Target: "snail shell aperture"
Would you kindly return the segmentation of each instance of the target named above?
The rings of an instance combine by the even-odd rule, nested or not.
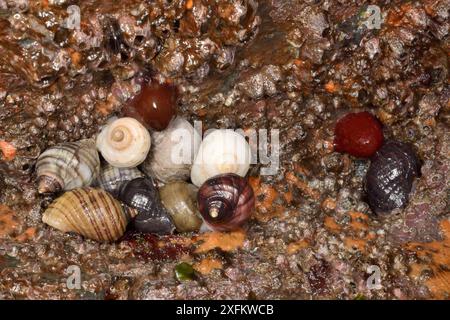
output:
[[[98,153],[96,149],[94,140],[90,139],[85,139],[77,142],[63,143],[50,148],[43,152],[39,157],[36,165],[38,189],[38,193],[54,193],[63,190],[69,190],[91,185],[90,184],[95,180],[99,173],[100,169],[100,162]]]
[[[96,144],[99,151],[107,162],[116,167],[124,168],[125,167],[135,167],[144,161],[150,149],[151,143],[150,135],[147,129],[138,121],[132,118],[124,117],[113,121],[103,128],[97,138]]]
[[[145,175],[136,168],[118,168],[108,164],[103,168],[101,168],[100,173],[97,179],[97,186],[109,192],[114,196],[116,196],[119,188],[122,183],[132,180],[139,177],[143,177]]]
[[[87,238],[101,242],[111,242],[120,238],[124,233],[129,222],[135,215],[136,211],[132,209],[125,210],[121,205],[119,201],[115,200],[110,194],[103,190],[91,188],[79,188],[65,193],[54,201],[45,211],[42,218],[43,222],[63,232],[74,232]]]
[[[238,175],[244,177],[249,169],[251,157],[251,150],[249,145],[243,136],[233,130],[225,129],[220,129],[214,131],[205,137],[199,148],[191,170],[191,181],[197,186],[201,186],[206,180],[219,174],[229,173],[233,173]]]
[[[198,231],[203,223],[198,209],[196,195],[197,197],[197,187],[194,186],[183,181],[174,181],[168,183],[159,190],[161,201],[171,216],[178,232],[187,232]]]
[[[152,180],[148,178],[136,178],[121,185],[118,191],[118,199],[128,206],[135,209],[139,212],[134,221],[134,226],[136,230],[146,233],[169,234],[175,230],[175,226],[170,216],[161,203],[158,192]]]
[[[164,131],[152,133],[152,138],[153,144],[151,153],[144,162],[141,169],[148,175],[154,177],[160,181],[167,182],[177,180],[188,180],[193,160],[198,150],[201,140],[201,136],[188,121],[180,117],[177,117],[172,120],[167,128]]]
[[[222,174],[209,179],[200,187],[198,194],[198,200],[199,210],[205,222],[210,229],[217,231],[231,231],[236,229],[245,223],[250,218],[255,206],[255,198],[253,190],[246,179],[235,174]]]

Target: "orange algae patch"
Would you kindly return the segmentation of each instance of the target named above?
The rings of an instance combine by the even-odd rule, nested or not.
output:
[[[289,183],[294,186],[301,190],[304,193],[312,198],[316,200],[320,198],[320,193],[316,190],[312,188],[305,182],[300,179],[291,172],[288,172],[285,176],[288,182]]]
[[[15,157],[16,153],[16,149],[11,143],[1,140],[0,141],[0,149],[3,154],[4,160],[7,161],[12,161]]]
[[[196,253],[200,253],[205,252],[218,248],[224,251],[233,251],[238,249],[242,247],[245,239],[246,238],[246,234],[244,230],[241,229],[239,230],[227,233],[217,232],[211,232],[202,234],[193,238],[193,243],[199,243],[199,245],[195,251]]]
[[[302,249],[308,248],[310,245],[309,241],[305,239],[301,239],[301,240],[293,242],[290,243],[287,247],[286,252],[291,255],[297,252]]]
[[[272,218],[279,216],[283,213],[284,209],[280,204],[276,204],[275,201],[279,199],[280,195],[275,188],[270,185],[261,182],[260,177],[250,177],[249,182],[254,192],[256,201],[255,206],[255,218],[260,221],[266,222]],[[287,194],[289,195],[285,195],[286,200],[292,201],[292,194]]]
[[[417,264],[411,265],[410,275],[414,277],[418,276],[423,269],[431,269],[434,275],[424,282],[429,289],[435,299],[450,299],[450,272],[448,268],[450,264],[450,222],[447,218],[441,222],[441,229],[445,239],[442,241],[435,241],[427,243],[413,242],[408,243],[405,245],[407,249],[416,253],[419,258],[423,258],[428,263],[422,264]]]
[[[223,265],[221,261],[217,259],[209,258],[205,258],[199,262],[194,264],[194,269],[198,272],[204,275],[206,275],[210,273],[215,269],[222,269]]]

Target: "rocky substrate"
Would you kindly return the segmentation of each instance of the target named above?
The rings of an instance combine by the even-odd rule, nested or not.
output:
[[[367,1],[304,1],[294,0],[236,1],[183,0],[169,1],[58,1],[24,1],[20,8],[7,1],[0,1],[0,197],[0,299],[50,298],[55,299],[286,299],[365,299],[449,299],[450,291],[449,155],[450,151],[448,66],[449,38],[449,0],[401,1],[375,1],[370,4],[379,6],[383,20],[379,29],[366,28]],[[41,223],[41,214],[52,199],[37,195],[34,172],[35,160],[44,149],[61,141],[73,141],[93,135],[110,115],[119,112],[124,102],[139,91],[139,84],[148,74],[178,84],[181,96],[178,112],[191,120],[202,120],[204,128],[280,129],[280,167],[276,175],[260,175],[261,165],[252,167],[249,178],[257,197],[255,216],[244,229],[229,233],[184,234],[158,238],[129,232],[116,244],[99,244],[72,234],[63,234]],[[375,215],[364,201],[363,181],[370,162],[333,152],[333,130],[336,119],[349,111],[369,110],[381,120],[385,137],[412,143],[423,163],[421,177],[417,179],[406,208],[381,217]],[[68,5],[79,5],[81,14],[80,29],[63,28]],[[173,268],[184,260],[197,270],[193,281],[178,281]],[[82,289],[67,289],[70,265],[81,267]],[[367,286],[370,265],[380,268],[381,288],[374,289]]]

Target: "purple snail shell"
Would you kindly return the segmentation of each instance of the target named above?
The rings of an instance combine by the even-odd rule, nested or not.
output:
[[[415,177],[420,176],[420,161],[416,155],[411,145],[404,143],[390,140],[385,143],[374,155],[371,159],[371,163],[366,176],[365,185],[365,190],[367,194],[367,200],[370,206],[375,213],[386,213],[397,208],[402,208],[407,205],[409,196]]]
[[[134,221],[134,226],[137,231],[145,233],[166,234],[171,234],[175,230],[175,226],[170,216],[165,209],[160,200],[158,191],[154,184],[152,179],[140,177],[121,184],[118,191],[118,199],[131,208],[137,209],[138,213]]]
[[[245,178],[235,174],[228,173],[215,176],[207,180],[200,188],[198,194],[198,198],[199,210],[206,224],[214,231],[230,231],[235,230],[245,223],[250,218],[255,206],[255,198],[253,190]]]

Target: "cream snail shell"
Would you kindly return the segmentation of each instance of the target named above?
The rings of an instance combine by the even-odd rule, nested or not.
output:
[[[151,143],[150,135],[147,129],[138,121],[133,118],[125,117],[113,121],[105,126],[101,131],[97,138],[96,144],[98,149],[106,161],[112,165],[119,168],[134,167],[138,165],[144,161],[150,149]]]
[[[225,129],[218,129],[206,136],[200,146],[191,170],[191,180],[195,185],[200,187],[206,180],[217,175],[227,173],[233,173],[238,175],[244,177],[249,169],[251,158],[251,150],[249,145],[243,136],[233,130]]]
[[[99,173],[100,169],[100,162],[98,153],[95,147],[95,143],[93,139],[85,139],[77,142],[63,143],[50,148],[43,152],[39,157],[36,165],[38,189],[38,193],[54,193],[63,190],[69,190],[89,185],[95,180]]]
[[[52,227],[64,232],[73,232],[81,235],[87,238],[101,242],[111,242],[120,238],[124,233],[129,222],[137,213],[134,209],[124,209],[119,201],[115,200],[109,193],[101,189],[87,188],[79,188],[65,193],[54,201],[50,205],[43,214],[42,221]]]
[[[198,231],[202,225],[202,221],[197,204],[197,194],[198,188],[193,185],[183,181],[172,181],[160,188],[159,192],[162,203],[172,218],[178,232],[187,232]]]
[[[180,117],[176,117],[171,121],[169,125],[164,131],[152,133],[152,151],[142,165],[142,169],[147,175],[151,176],[164,183],[177,180],[188,180],[193,160],[198,150],[201,140],[201,136],[188,121]]]

